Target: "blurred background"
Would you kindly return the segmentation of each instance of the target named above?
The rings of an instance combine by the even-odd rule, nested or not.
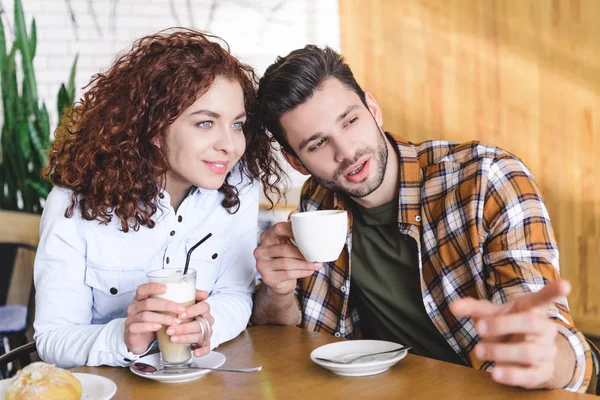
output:
[[[207,30],[228,40],[233,53],[256,68],[259,75],[278,56],[309,43],[328,45],[342,52],[362,87],[372,93],[383,108],[385,129],[400,134],[413,142],[434,139],[490,142],[518,155],[534,173],[549,209],[561,253],[561,274],[574,284],[569,301],[577,326],[588,335],[600,337],[600,107],[600,0],[214,0],[21,0],[29,36],[32,17],[36,22],[37,47],[32,64],[36,79],[38,104],[45,103],[51,132],[56,125],[61,85],[66,85],[64,101],[81,97],[82,89],[94,74],[107,68],[120,52],[128,49],[135,38],[172,26],[186,26]],[[288,202],[269,212],[263,204],[261,230],[284,217],[296,206],[298,191],[305,177],[290,172]],[[40,212],[43,202],[15,220],[0,219],[0,234],[15,235],[16,227],[36,227],[35,214]],[[14,0],[0,0],[1,16],[9,49],[15,35]],[[4,132],[0,178],[8,169],[6,160],[18,152],[18,146],[8,148]],[[25,242],[36,245],[36,231],[22,234]],[[30,277],[20,278],[22,294],[29,293]],[[73,84],[69,83],[74,56],[78,55]],[[16,254],[27,265],[26,249]],[[39,198],[43,188],[27,197]],[[17,284],[11,278],[9,295]],[[0,250],[0,261],[10,259]]]
[[[57,124],[56,99],[61,83],[67,80],[74,57],[78,55],[75,80],[76,99],[80,98],[83,88],[94,74],[108,69],[119,53],[127,51],[136,39],[169,27],[184,26],[208,31],[225,39],[231,47],[232,53],[255,68],[259,75],[280,55],[284,55],[308,43],[327,45],[339,51],[340,43],[338,0],[21,0],[28,28],[31,18],[35,18],[37,33],[37,50],[33,65],[35,70],[39,98],[45,102],[50,114],[51,127]],[[14,37],[14,0],[0,0],[1,14],[8,40]],[[292,186],[297,186],[303,182],[303,177],[291,173]]]

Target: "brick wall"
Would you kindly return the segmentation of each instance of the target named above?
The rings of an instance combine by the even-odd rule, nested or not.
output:
[[[22,0],[28,25],[32,16],[37,20],[38,44],[34,67],[36,71],[39,95],[51,112],[52,126],[56,123],[56,96],[61,82],[66,81],[75,54],[79,54],[76,82],[79,94],[92,75],[109,67],[119,52],[126,50],[136,38],[171,26],[188,26],[210,31],[228,41],[234,54],[254,67],[259,74],[277,57],[308,43],[327,45],[339,50],[339,22],[337,0]],[[2,18],[7,30],[8,39],[12,41],[13,17],[13,0],[0,0],[3,9]],[[305,178],[297,174],[291,174],[292,186],[298,186]],[[70,16],[70,11],[74,15],[75,23]]]

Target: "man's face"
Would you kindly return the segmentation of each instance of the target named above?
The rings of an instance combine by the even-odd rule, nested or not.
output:
[[[364,105],[357,94],[334,78],[328,78],[308,101],[282,116],[280,120],[289,144],[296,154],[296,158],[286,153],[286,157],[295,169],[306,174],[310,173],[318,183],[329,189],[354,198],[364,198],[378,189],[384,178],[388,154],[385,135],[381,128],[380,110],[372,97],[368,96],[369,109]]]

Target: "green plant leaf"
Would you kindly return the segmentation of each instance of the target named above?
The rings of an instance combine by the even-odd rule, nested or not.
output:
[[[75,100],[75,84],[76,70],[78,59],[78,54],[76,54],[75,58],[71,67],[68,84],[67,89],[67,91],[69,99],[69,105],[73,104]]]
[[[49,194],[50,188],[42,182],[40,181],[36,181],[29,179],[25,182],[27,186],[28,187],[32,189],[33,189],[38,196],[45,199],[48,195]]]
[[[4,25],[1,18],[0,19],[0,72],[5,68],[5,64],[7,56],[7,52],[6,41]]]
[[[27,125],[28,129],[29,137],[34,158],[30,154],[29,160],[34,163],[35,169],[40,170],[45,166],[47,162],[47,158],[44,144],[39,140],[42,134],[38,131],[33,123],[29,122]]]
[[[2,76],[2,85],[3,109],[5,120],[5,124],[9,127],[15,126],[15,120],[19,109],[18,104],[19,100],[16,79],[16,64],[15,57],[17,48],[13,46],[6,60]]]
[[[29,95],[26,99],[28,107],[27,111],[33,114],[36,107],[37,109],[37,89],[34,72],[33,63],[33,58],[27,33],[23,9],[22,7],[21,0],[15,0],[15,10],[14,14],[15,26],[16,43],[21,53],[21,57],[23,72],[23,85],[28,87],[27,91]]]
[[[65,108],[69,105],[70,105],[69,98],[66,87],[65,86],[63,82],[60,87],[57,97],[57,108],[59,120],[58,124],[60,125]]]
[[[39,136],[39,140],[41,143],[41,148],[46,149],[49,147],[50,141],[50,122],[48,112],[45,103],[42,103],[42,107],[39,111],[36,120],[37,129]]]
[[[29,45],[31,53],[31,57],[32,59],[35,57],[37,45],[37,34],[36,23],[35,18],[32,18],[32,24],[31,22]]]
[[[31,159],[31,145],[29,128],[30,122],[28,121],[21,121],[19,125],[19,129],[17,137],[17,141],[19,149],[23,156],[25,161]]]
[[[6,154],[8,159],[8,167],[9,174],[13,175],[14,181],[14,190],[19,191],[23,194],[21,190],[24,184],[25,179],[27,179],[27,166],[24,161],[23,155],[18,149],[18,142],[12,142],[14,143],[7,142],[11,145]]]
[[[23,119],[27,119],[29,116],[31,111],[29,105],[30,105],[31,95],[29,87],[24,83],[26,82],[22,82],[22,88],[20,97],[21,107],[20,108],[21,114],[17,117]]]
[[[2,166],[7,187],[7,193],[4,198],[5,209],[16,209],[17,205],[15,174],[11,165],[11,160],[10,153],[11,149],[10,136],[6,124],[2,129],[2,135],[1,139],[2,145],[2,151],[3,161]]]
[[[7,42],[5,27],[0,19],[0,81],[3,115],[0,119],[1,128],[0,141],[0,208],[36,212],[42,212],[42,198],[46,198],[52,187],[51,183],[42,179],[40,173],[47,164],[47,150],[50,145],[50,121],[46,105],[39,99],[33,63],[37,48],[37,27],[35,19],[31,19],[30,29],[28,33],[22,0],[14,0],[14,43]],[[76,55],[70,70],[68,81],[61,86],[58,95],[58,105],[60,114],[73,103],[75,94],[75,78],[78,56]],[[16,66],[19,56],[21,65]],[[18,200],[22,198],[22,206]],[[21,73],[17,74],[18,66]]]
[[[5,170],[3,166],[2,162],[0,162],[0,209],[4,208],[5,200]]]
[[[22,145],[22,139],[23,135],[28,136],[27,127],[22,121],[18,121],[18,125],[16,130],[13,134],[12,141],[12,150],[10,154],[13,165],[13,167],[17,174],[19,184],[24,181],[28,173],[27,169],[27,165],[25,162],[24,154],[21,147]],[[29,144],[27,140],[27,145]]]

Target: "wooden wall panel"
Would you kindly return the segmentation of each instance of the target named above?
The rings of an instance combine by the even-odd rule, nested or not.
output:
[[[583,330],[600,336],[600,0],[339,0],[342,52],[362,87],[374,94],[384,111],[384,127],[416,142],[428,139],[442,139],[458,141],[479,140],[495,144],[518,155],[532,171],[538,182],[548,206],[560,247],[562,275],[573,283],[574,289],[569,301],[578,325]]]

